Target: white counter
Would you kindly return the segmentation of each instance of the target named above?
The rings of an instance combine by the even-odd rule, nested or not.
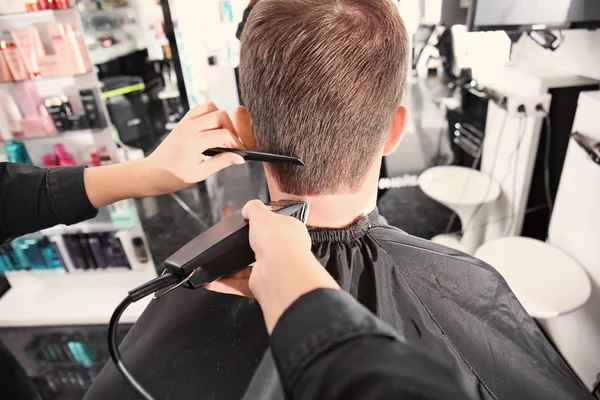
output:
[[[123,300],[129,291],[157,276],[150,270],[141,271],[88,271],[65,274],[61,274],[51,271],[6,273],[12,287],[0,300],[0,328],[69,325],[103,325],[108,323],[116,306]],[[151,300],[149,296],[133,304],[126,310],[121,319],[120,323],[134,323]]]

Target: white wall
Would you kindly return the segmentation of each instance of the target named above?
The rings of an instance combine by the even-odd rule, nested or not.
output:
[[[600,80],[600,40],[600,31],[574,30],[572,31],[564,31],[564,41],[556,51],[546,50],[540,46],[527,36],[523,35],[517,44],[515,44],[512,55],[512,61],[515,66],[522,66],[529,69],[541,65],[545,65],[554,69]]]
[[[593,189],[595,184],[586,184],[585,178],[590,178],[591,174],[578,165],[575,171],[566,167],[563,171],[563,179],[559,191],[568,190],[569,193],[561,193],[561,201],[566,196],[570,196],[571,204],[558,203],[551,221],[550,243],[560,248],[578,261],[587,271],[593,283],[592,295],[584,307],[566,315],[553,319],[540,321],[546,331],[553,339],[563,356],[590,390],[596,380],[596,376],[600,371],[600,362],[597,356],[600,350],[600,322],[598,318],[600,309],[600,281],[598,276],[597,252],[594,252],[594,236],[598,236],[597,225],[593,224],[588,207],[577,205],[581,201],[596,205],[598,200],[591,194],[574,193],[572,189],[565,189],[569,184],[580,190]],[[514,48],[511,59],[514,67],[529,70],[551,69],[600,80],[600,31],[573,30],[564,32],[563,42],[556,51],[545,50],[524,34]],[[587,112],[586,125],[583,125],[582,103],[590,102],[593,94],[589,93],[579,99],[579,106],[574,130],[598,135],[596,117],[600,108],[600,95],[595,93],[596,109]],[[573,158],[575,154],[582,151],[578,148],[571,148],[574,141],[570,142],[569,157]],[[582,156],[580,163],[591,166],[591,162]],[[581,243],[591,243],[582,249]],[[594,257],[590,262],[590,255]]]

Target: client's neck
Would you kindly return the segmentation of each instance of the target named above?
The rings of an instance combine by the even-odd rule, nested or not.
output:
[[[376,208],[380,163],[376,162],[369,171],[360,190],[358,192],[350,194],[338,194],[322,196],[308,197],[301,197],[288,194],[279,190],[272,178],[268,176],[269,188],[272,201],[283,200],[306,200],[310,201],[310,211],[307,226],[329,228],[342,228],[350,225],[362,217],[371,213]]]

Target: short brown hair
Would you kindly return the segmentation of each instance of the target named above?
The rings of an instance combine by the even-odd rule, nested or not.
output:
[[[356,192],[363,183],[366,173],[389,133],[395,113],[401,101],[406,78],[408,47],[407,32],[392,0],[262,0],[255,7],[249,17],[242,39],[240,74],[242,95],[249,112],[258,148],[263,151],[301,157],[306,163],[305,168],[278,164],[269,166],[282,191],[296,196],[313,196]]]

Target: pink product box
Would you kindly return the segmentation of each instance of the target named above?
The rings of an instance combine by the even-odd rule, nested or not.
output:
[[[12,80],[12,76],[9,69],[8,65],[3,54],[1,50],[0,51],[0,81],[4,82]]]
[[[55,128],[51,116],[43,116],[41,117],[30,117],[21,119],[22,132],[18,135],[14,135],[15,138],[27,138],[40,137],[53,136],[58,135]]]
[[[26,69],[31,78],[40,74],[38,61],[40,57],[44,55],[43,47],[37,28],[26,28],[24,29],[19,29],[11,30],[11,35],[21,56]]]
[[[56,55],[46,55],[39,59],[40,75],[43,77],[48,77],[59,76],[68,74],[68,71],[66,74],[61,64],[60,64]]]
[[[55,53],[58,68],[63,75],[72,74],[81,74],[86,72],[92,68],[87,57],[87,50],[81,48],[86,44],[79,39],[78,32],[70,25],[57,23],[47,24],[47,27]],[[86,68],[89,64],[90,68]]]
[[[31,81],[25,81],[23,82],[16,82],[14,85],[14,93],[21,110],[23,117],[39,117],[39,106],[42,102],[37,90],[35,82]]]

